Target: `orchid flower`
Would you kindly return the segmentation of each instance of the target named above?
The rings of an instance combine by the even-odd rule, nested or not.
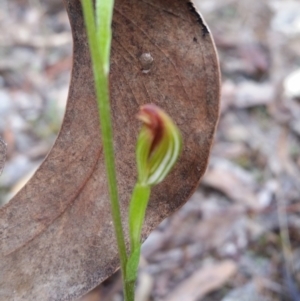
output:
[[[141,107],[139,112],[137,118],[143,122],[143,126],[138,137],[136,156],[138,172],[138,183],[145,185],[155,185],[161,182],[171,170],[180,154],[182,142],[181,135],[177,127],[169,116],[164,111],[154,104],[148,104]]]
[[[136,279],[139,260],[140,256],[141,240],[141,232],[147,206],[149,199],[152,186],[157,184],[164,180],[174,165],[180,154],[182,146],[182,140],[181,135],[177,127],[172,120],[164,111],[154,104],[148,104],[141,107],[137,117],[143,124],[142,128],[139,135],[137,144],[136,155],[138,174],[138,180],[134,188],[129,209],[129,229],[131,253],[128,258],[126,269],[126,280],[134,282]]]

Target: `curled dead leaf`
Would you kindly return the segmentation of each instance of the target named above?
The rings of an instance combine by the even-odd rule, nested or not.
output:
[[[0,209],[0,300],[30,301],[41,300],[71,300],[86,293],[118,269],[119,263],[110,214],[110,210],[99,128],[99,123],[89,54],[83,22],[80,0],[64,0],[72,28],[74,43],[73,70],[66,111],[62,127],[54,146],[31,180],[9,203]],[[165,218],[185,203],[196,187],[205,170],[218,116],[219,106],[219,71],[217,57],[210,34],[203,31],[202,19],[191,12],[185,0],[116,0],[114,15],[110,82],[118,183],[124,227],[126,229],[128,201],[136,179],[135,154],[135,144],[138,131],[138,122],[134,117],[140,105],[152,102],[163,108],[173,118],[183,134],[184,147],[181,159],[166,181],[154,188],[150,202],[143,232],[144,238]],[[142,54],[149,54],[153,59],[146,67],[140,66]]]

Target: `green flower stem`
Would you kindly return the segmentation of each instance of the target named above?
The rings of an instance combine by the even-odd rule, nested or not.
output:
[[[135,299],[135,281],[127,281],[125,282],[124,293],[125,301],[134,301]]]
[[[108,77],[109,69],[109,59],[111,39],[111,22],[114,0],[97,0],[96,6],[97,12],[97,17],[102,18],[97,20],[97,27],[95,21],[93,5],[92,0],[82,0],[83,11],[92,61],[98,107],[102,133],[102,138],[106,169],[108,180],[110,198],[112,215],[117,241],[123,279],[124,293],[126,301],[132,301],[135,299],[129,299],[130,293],[125,290],[128,290],[126,282],[126,269],[127,257],[119,204],[115,168],[113,144],[113,139],[110,110],[109,97],[109,81]]]
[[[151,189],[150,185],[146,185],[139,183],[137,183],[134,188],[131,199],[130,203],[129,212],[129,226],[130,242],[131,252],[127,262],[126,271],[126,283],[128,286],[130,291],[134,291],[134,286],[137,276],[138,267],[140,255],[141,245],[141,232],[150,195]]]
[[[148,204],[151,189],[149,185],[145,185],[137,183],[134,188],[131,199],[130,203],[129,212],[129,227],[130,239],[131,253],[133,253],[136,248],[140,247],[141,241],[140,243],[142,226],[144,221],[146,209]]]

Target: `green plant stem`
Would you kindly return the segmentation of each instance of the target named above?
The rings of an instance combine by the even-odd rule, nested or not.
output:
[[[128,292],[134,296],[134,287],[137,276],[138,267],[140,255],[141,245],[141,232],[146,210],[150,195],[151,189],[150,185],[145,185],[137,183],[134,188],[131,199],[130,203],[129,212],[129,226],[130,242],[131,252],[129,257],[128,257],[126,269],[126,284]]]
[[[130,240],[131,254],[136,250],[136,248],[140,247],[141,233],[143,222],[144,222],[145,214],[149,199],[151,190],[151,186],[147,185],[136,183],[132,195],[130,203],[129,212],[129,226]]]
[[[134,301],[135,299],[135,281],[126,281],[124,289],[124,296],[125,301]]]
[[[113,144],[113,139],[109,99],[109,83],[107,66],[109,66],[109,52],[107,49],[111,39],[110,30],[111,23],[104,25],[102,21],[110,22],[111,17],[106,18],[97,23],[97,29],[96,26],[92,0],[81,0],[82,4],[85,23],[91,55],[94,76],[96,93],[101,127],[104,154],[109,190],[111,205],[112,216],[114,225],[121,265],[125,299],[127,301],[132,301],[135,299],[127,299],[131,295],[125,290],[128,290],[126,282],[126,267],[127,257],[124,236],[121,219],[120,208],[118,197],[117,185],[115,168]],[[101,0],[107,9],[105,12],[112,16],[113,6],[113,0]],[[98,38],[103,31],[105,34],[105,38],[107,39],[103,45],[99,44]]]

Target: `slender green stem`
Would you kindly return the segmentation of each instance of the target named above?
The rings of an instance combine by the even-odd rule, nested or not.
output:
[[[144,185],[136,182],[132,195],[130,203],[129,212],[129,228],[131,251],[130,256],[128,257],[126,269],[126,289],[129,294],[129,300],[134,299],[134,287],[137,276],[138,267],[140,255],[141,245],[141,232],[146,210],[150,195],[151,187],[148,185]]]
[[[148,204],[151,189],[149,185],[145,185],[143,184],[137,183],[134,188],[131,199],[130,203],[129,212],[129,227],[130,237],[131,249],[131,253],[140,246],[141,234],[142,226],[144,221],[146,209]]]
[[[135,281],[129,281],[131,282],[126,281],[124,289],[124,296],[125,301],[134,301],[135,299]]]
[[[127,258],[126,249],[122,225],[118,196],[113,147],[113,137],[110,111],[109,96],[109,81],[108,77],[109,59],[109,51],[111,36],[110,30],[111,22],[111,17],[104,18],[103,20],[97,20],[97,28],[95,21],[93,5],[92,0],[82,0],[82,4],[85,23],[87,31],[88,40],[91,54],[95,84],[102,134],[103,147],[106,167],[111,205],[112,216],[115,229],[123,279],[124,288],[126,291],[126,266]],[[106,13],[110,16],[112,15],[113,5],[113,0],[101,0],[106,9]],[[99,37],[104,31],[106,41],[99,45]],[[124,299],[127,301],[133,301],[133,299]],[[109,24],[104,24],[105,22],[109,22]]]

